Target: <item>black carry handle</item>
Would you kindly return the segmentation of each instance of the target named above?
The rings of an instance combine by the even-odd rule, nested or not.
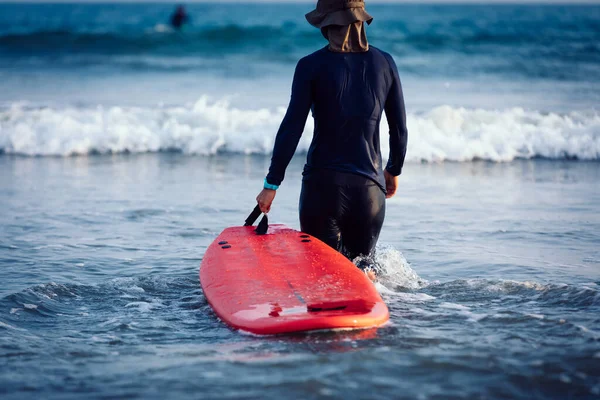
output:
[[[245,221],[245,226],[252,226],[261,214],[262,213],[258,204],[255,208]],[[268,228],[268,218],[266,214],[265,214],[259,223],[255,231],[259,235],[266,235]]]
[[[245,225],[243,226],[252,226],[261,214],[261,211],[259,206],[257,205],[250,215],[249,215],[245,221]]]

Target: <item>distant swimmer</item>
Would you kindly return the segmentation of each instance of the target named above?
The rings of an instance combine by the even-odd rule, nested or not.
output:
[[[171,17],[171,25],[174,29],[179,30],[187,23],[189,22],[189,17],[186,12],[184,7],[181,5],[179,5],[174,12]]]

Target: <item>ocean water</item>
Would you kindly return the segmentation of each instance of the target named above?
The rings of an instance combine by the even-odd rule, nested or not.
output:
[[[0,371],[1,399],[126,398],[260,398],[553,399],[600,398],[600,6],[549,6],[371,5],[374,22],[368,29],[370,43],[394,55],[405,87],[410,146],[398,196],[388,202],[387,215],[374,263],[380,278],[377,287],[392,312],[389,325],[373,330],[259,337],[231,330],[214,316],[199,286],[198,269],[207,246],[226,227],[240,224],[251,210],[268,166],[274,136],[285,111],[294,65],[300,57],[325,45],[319,33],[302,20],[310,4],[188,5],[193,24],[180,33],[166,26],[173,4],[0,4]],[[270,214],[270,220],[298,228],[297,207],[304,154],[311,140],[311,119]]]
[[[29,155],[61,155],[175,150],[192,154],[214,154],[218,152],[270,154],[274,135],[288,102],[293,69],[299,58],[326,45],[319,31],[306,23],[303,15],[311,5],[254,4],[247,5],[191,4],[188,9],[194,23],[182,32],[173,32],[166,24],[173,4],[116,4],[96,5],[0,4],[0,152]],[[371,44],[390,52],[397,62],[404,85],[411,136],[408,157],[413,161],[467,161],[475,159],[507,161],[517,158],[571,158],[595,160],[599,159],[600,47],[600,6],[492,6],[372,5],[375,22],[367,29]],[[312,125],[309,120],[301,148],[305,151],[310,140]]]

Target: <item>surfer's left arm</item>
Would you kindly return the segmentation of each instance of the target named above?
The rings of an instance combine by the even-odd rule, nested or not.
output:
[[[275,142],[269,172],[266,178],[265,187],[257,199],[262,211],[267,213],[275,196],[275,191],[266,187],[276,188],[280,185],[284,178],[286,169],[290,162],[295,152],[303,132],[312,103],[311,74],[311,67],[309,59],[305,57],[298,62],[295,72],[292,87],[291,99],[285,116],[278,131]]]
[[[406,123],[406,116],[405,105],[402,87],[396,64],[391,56],[386,55],[390,66],[390,72],[392,79],[392,84],[385,103],[385,112],[389,127],[389,146],[390,150],[388,162],[384,172],[386,184],[387,198],[393,197],[396,193],[398,185],[398,176],[401,174],[406,154],[408,133]]]

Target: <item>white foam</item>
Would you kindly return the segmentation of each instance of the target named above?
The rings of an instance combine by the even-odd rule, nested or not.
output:
[[[173,30],[169,25],[161,24],[157,24],[150,30],[147,31],[150,32],[155,32],[162,33],[169,32],[173,32]]]
[[[148,152],[175,150],[188,154],[210,155],[219,152],[250,154],[269,154],[272,150],[275,135],[285,112],[285,108],[242,109],[233,107],[226,101],[211,101],[205,96],[195,103],[178,107],[141,107],[53,108],[31,109],[20,103],[0,112],[0,151],[17,154],[64,156],[95,153]],[[569,158],[600,160],[600,114],[596,111],[583,111],[564,114],[544,113],[516,108],[501,110],[470,109],[442,106],[425,113],[408,115],[409,145],[407,160],[415,162],[468,161],[479,159],[501,162],[522,158],[543,157],[557,159]],[[313,127],[312,118],[309,118],[298,149],[306,152],[310,143]],[[387,124],[384,117],[381,128],[383,152],[387,154]]]
[[[106,334],[102,334],[100,335],[95,335],[90,338],[93,342],[102,343],[108,343],[119,340],[119,337],[118,337],[114,335]]]
[[[541,314],[527,313],[525,315],[532,318],[537,319],[541,319],[539,320],[545,319],[545,316]]]
[[[98,325],[99,327],[103,327],[108,325],[112,325],[118,323],[120,320],[117,318],[112,318],[99,324]]]
[[[459,304],[446,302],[442,302],[437,306],[442,309],[441,314],[447,314],[448,312],[452,312],[459,316],[465,317],[468,321],[477,322],[487,317],[487,314],[480,314],[472,312],[470,308],[467,306]]]
[[[467,306],[462,305],[453,303],[444,302],[439,304],[439,307],[442,308],[453,310],[468,311],[470,311],[470,308]]]
[[[3,322],[1,320],[0,322],[0,328],[4,328],[10,330],[22,331],[26,331],[25,329],[19,328]]]
[[[546,290],[550,287],[547,285],[534,282],[525,281],[523,282],[511,280],[491,281],[484,279],[468,279],[463,282],[469,287],[477,289],[484,289],[488,291],[494,292],[507,293],[521,288],[526,289],[530,289],[538,291],[542,291]],[[559,284],[562,285],[566,288],[566,284]]]
[[[409,116],[408,123],[412,138],[412,145],[409,149],[409,158],[430,161],[470,161],[476,159],[481,159],[500,162],[511,161],[517,158],[545,157],[554,159],[575,158],[586,160],[600,160],[600,114],[594,111],[588,112],[574,112],[563,115],[552,113],[543,113],[516,108],[501,111],[477,110],[444,106],[433,109],[429,113],[419,116]]]
[[[141,286],[137,286],[138,280],[134,278],[126,277],[128,278],[114,278],[112,281],[115,287],[126,292],[131,293],[144,293],[145,291]],[[131,296],[126,294],[121,297]]]
[[[436,300],[436,298],[427,294],[423,293],[416,293],[398,292],[390,289],[379,283],[376,286],[379,292],[383,295],[394,297],[395,299],[399,300],[403,303],[424,303]]]
[[[371,264],[377,276],[380,283],[385,287],[402,288],[413,290],[420,289],[427,286],[428,282],[420,277],[412,268],[402,253],[391,246],[383,244],[376,247],[375,258]],[[353,261],[358,265],[359,259]]]
[[[420,315],[424,317],[434,317],[439,316],[439,314],[435,312],[427,310],[417,307],[411,307],[410,309],[410,313],[412,314],[416,314]]]
[[[588,328],[582,325],[576,325],[578,324],[574,325],[580,330],[585,333],[588,334],[594,338],[594,340],[596,340],[600,339],[600,333],[599,333]]]
[[[145,313],[150,312],[155,309],[162,308],[163,304],[159,301],[158,300],[154,300],[151,302],[146,302],[142,301],[136,302],[132,302],[125,305],[126,308],[134,308],[138,310],[140,312]]]

